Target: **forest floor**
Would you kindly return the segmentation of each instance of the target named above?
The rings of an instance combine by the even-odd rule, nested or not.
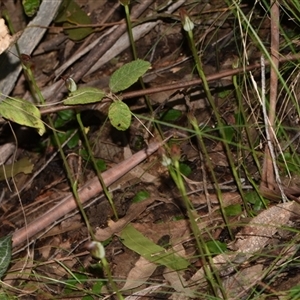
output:
[[[124,121],[123,110],[117,113],[117,126],[113,126],[108,116],[112,99],[110,78],[115,71],[136,60],[129,42],[124,8],[118,1],[98,0],[56,1],[65,3],[49,24],[36,26],[46,31],[32,51],[25,49],[36,37],[24,34],[35,16],[25,16],[21,1],[8,1],[1,4],[2,18],[5,10],[14,29],[24,36],[19,55],[18,60],[31,70],[37,86],[21,70],[14,80],[5,65],[10,63],[10,49],[0,56],[0,91],[8,97],[25,99],[38,107],[47,131],[41,136],[35,128],[19,125],[2,118],[0,136],[1,177],[0,224],[1,237],[12,236],[12,255],[9,267],[1,283],[4,299],[149,299],[300,299],[299,249],[299,155],[298,144],[299,118],[297,61],[292,58],[298,50],[299,22],[285,5],[280,7],[280,75],[276,111],[276,137],[274,163],[282,184],[284,196],[279,189],[261,192],[264,170],[265,149],[268,145],[260,93],[262,80],[261,57],[266,56],[266,94],[269,90],[270,66],[268,58],[271,29],[269,8],[245,1],[238,4],[233,1],[131,1],[130,10],[137,58],[149,62],[151,66],[141,80],[114,95],[125,102],[132,114],[128,130],[120,130]],[[69,106],[62,102],[69,96],[66,84],[75,81],[78,88],[94,87],[105,92],[106,96],[99,102]],[[191,43],[196,47],[213,101],[212,105],[193,58]],[[186,11],[194,24],[192,42],[181,24]],[[99,241],[105,250],[98,258],[91,254],[96,246],[91,240]],[[74,185],[83,204],[86,220],[74,200]],[[46,103],[38,103],[32,95],[39,89],[42,93]],[[82,121],[93,158],[89,152],[78,119]],[[53,131],[57,134],[62,145],[58,146]],[[63,162],[60,150],[66,156]],[[66,173],[66,163],[71,173]],[[103,186],[97,176],[105,182]]]

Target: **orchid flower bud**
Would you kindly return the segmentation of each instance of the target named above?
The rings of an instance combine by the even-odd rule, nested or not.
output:
[[[193,30],[194,28],[194,24],[189,17],[185,9],[180,9],[180,12],[179,12],[181,20],[184,30],[188,32]]]

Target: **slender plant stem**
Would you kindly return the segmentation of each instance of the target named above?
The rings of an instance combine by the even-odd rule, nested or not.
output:
[[[221,293],[225,295],[222,283],[217,271],[215,270],[213,261],[212,260],[212,256],[205,242],[196,222],[192,211],[193,207],[190,200],[187,195],[185,185],[180,170],[180,165],[178,159],[173,157],[172,163],[168,165],[168,169],[171,176],[177,186],[184,201],[192,231],[196,242],[199,253],[203,263],[203,268],[209,284],[215,296],[217,296],[220,289]]]
[[[91,160],[95,171],[96,171],[97,176],[103,189],[103,191],[109,202],[113,211],[115,217],[118,221],[118,215],[112,198],[110,193],[107,188],[107,187],[104,182],[103,179],[101,172],[98,167],[88,140],[87,135],[86,135],[84,126],[82,122],[80,113],[77,113],[76,116],[77,121],[81,130],[82,135],[84,139],[86,149]]]
[[[188,35],[192,52],[196,65],[197,70],[200,77],[202,81],[204,90],[209,102],[216,117],[217,122],[219,131],[222,139],[223,139],[223,143],[231,169],[238,187],[238,188],[242,196],[243,192],[240,184],[240,180],[236,171],[235,165],[234,165],[230,149],[228,144],[226,141],[226,135],[224,130],[224,126],[219,114],[213,98],[205,75],[203,69],[199,56],[196,50],[193,34],[193,30],[189,30]],[[230,228],[226,214],[225,214],[223,210],[222,215],[230,236],[233,241],[234,237]],[[222,207],[222,193],[217,189],[218,198],[220,202],[220,206]]]

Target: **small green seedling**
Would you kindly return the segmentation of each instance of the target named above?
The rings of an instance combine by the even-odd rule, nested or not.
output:
[[[28,17],[33,17],[35,15],[39,8],[41,0],[24,0],[22,1],[23,9],[25,13]]]
[[[63,132],[61,132],[61,128],[67,125],[70,121],[74,121],[76,116],[75,117],[75,112],[72,110],[65,110],[57,113],[57,117],[54,122],[54,128],[58,130],[57,134],[60,144],[62,144],[66,141],[68,140],[67,145],[70,149],[71,149],[75,148],[78,144],[80,138],[79,136],[79,132],[75,133],[76,129],[72,128],[69,129]],[[57,146],[54,138],[53,136],[52,143]]]

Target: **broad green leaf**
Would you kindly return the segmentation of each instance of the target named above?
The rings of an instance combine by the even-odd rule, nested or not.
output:
[[[55,20],[56,23],[63,23],[64,30],[67,35],[73,40],[78,41],[83,39],[93,32],[93,28],[89,27],[80,27],[80,25],[84,25],[92,23],[90,18],[80,7],[75,1],[64,0],[60,8],[58,15]],[[67,29],[72,26],[73,27],[79,26],[77,28],[73,28]]]
[[[29,17],[31,17],[35,15],[40,5],[40,0],[23,0],[22,3],[25,14]]]
[[[22,99],[9,97],[4,100],[0,103],[0,115],[9,120],[24,126],[32,127],[37,129],[39,134],[43,135],[45,131],[45,127],[41,119],[41,115],[39,110],[36,106],[31,103],[27,101]]]
[[[4,276],[5,272],[6,272],[11,260],[11,253],[12,245],[11,236],[5,236],[7,237],[2,237],[0,240],[0,279]]]
[[[113,73],[110,79],[109,86],[112,93],[116,93],[120,91],[122,91],[126,89],[132,85],[149,69],[151,65],[149,62],[141,60],[136,60],[131,62],[124,65]]]
[[[157,245],[147,238],[141,233],[135,229],[132,225],[129,224],[122,230],[121,235],[121,240],[124,245],[128,248],[134,251],[142,256],[151,262],[155,263],[159,265],[163,265],[173,270],[180,270],[185,269],[189,266],[189,262],[183,258],[172,251],[172,250],[168,251],[164,248]]]
[[[109,108],[108,116],[112,125],[113,126],[117,129],[123,131],[128,129],[131,123],[131,113],[129,108],[125,103],[121,101],[117,101],[117,102],[112,103]]]
[[[20,173],[28,174],[32,173],[32,172],[34,165],[30,162],[28,158],[24,157],[25,158],[22,158],[18,161],[13,163],[13,165],[11,164],[2,166],[0,169],[0,180],[4,180],[8,178],[10,178]]]
[[[78,89],[70,94],[70,96],[65,100],[62,102],[66,105],[74,105],[87,104],[91,103],[100,102],[106,94],[105,92],[99,89],[92,87],[84,87]]]

